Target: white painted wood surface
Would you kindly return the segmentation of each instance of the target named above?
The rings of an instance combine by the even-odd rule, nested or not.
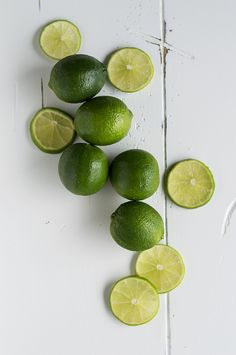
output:
[[[234,257],[236,224],[233,203],[236,197],[235,140],[235,70],[236,53],[233,37],[236,30],[234,1],[194,1],[146,0],[95,1],[69,0],[65,1],[43,0],[0,1],[0,36],[1,44],[0,89],[1,99],[0,111],[1,119],[0,142],[1,180],[0,295],[0,354],[5,355],[58,355],[71,354],[98,355],[115,354],[206,355],[234,355],[236,351],[234,335],[235,287]],[[74,196],[64,189],[58,178],[57,171],[58,156],[44,155],[33,146],[28,135],[28,123],[33,114],[42,104],[62,108],[73,114],[78,106],[61,103],[46,86],[53,63],[41,55],[37,44],[38,32],[42,25],[55,18],[67,18],[79,25],[83,38],[81,53],[90,54],[102,60],[117,47],[136,46],[148,52],[153,59],[156,73],[151,85],[138,94],[122,94],[107,84],[100,94],[119,96],[135,112],[131,134],[119,143],[105,149],[111,158],[123,150],[138,147],[149,150],[158,158],[162,175],[166,165],[187,157],[199,158],[212,168],[216,181],[216,192],[211,202],[203,208],[191,211],[176,207],[166,200],[161,190],[146,202],[156,207],[168,223],[168,243],[180,250],[185,260],[187,271],[184,283],[168,297],[162,295],[160,313],[151,323],[138,327],[126,327],[113,318],[107,306],[108,291],[112,282],[132,272],[133,253],[126,251],[115,244],[109,234],[109,216],[123,200],[112,189],[109,184],[98,194],[87,198]],[[164,62],[164,46],[170,49]],[[166,20],[166,36],[163,28]]]

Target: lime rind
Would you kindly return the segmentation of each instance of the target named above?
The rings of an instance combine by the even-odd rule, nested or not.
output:
[[[41,31],[39,41],[40,47],[44,54],[51,59],[55,60],[59,60],[67,56],[75,54],[78,52],[81,46],[81,35],[79,30],[77,26],[73,23],[67,20],[62,19],[58,19],[47,24]],[[58,35],[61,31],[61,36]],[[58,27],[60,24],[61,28]],[[63,26],[65,27],[63,31]],[[52,35],[54,31],[54,36]],[[64,40],[61,39],[64,38]]]
[[[74,140],[76,136],[76,131],[74,130],[74,126],[73,119],[70,115],[63,111],[55,108],[49,107],[41,109],[40,110],[36,112],[30,123],[30,133],[32,140],[37,147],[42,151],[46,153],[52,154],[56,154],[61,152],[68,146],[73,143]],[[68,124],[68,128],[70,131],[70,136],[68,140],[63,142],[59,148],[57,147],[51,147],[43,145],[36,131],[37,131],[36,127],[38,119],[40,119],[43,114],[45,114],[45,113],[58,115],[58,117],[60,117],[65,120]],[[57,132],[59,133],[59,138],[64,139],[61,137],[61,132]],[[50,134],[50,130],[46,129],[48,132],[45,133]],[[67,135],[68,137],[68,133],[67,131]]]
[[[141,252],[138,257],[136,261],[136,272],[138,276],[148,280],[155,288],[159,294],[167,293],[173,290],[179,286],[183,280],[185,273],[185,266],[182,257],[178,251],[172,247],[168,245],[159,244],[148,250]],[[158,255],[158,249],[159,251],[159,255],[161,254],[160,251],[162,249],[169,252],[169,256],[166,252],[166,260],[170,259],[171,257],[176,259],[178,268],[180,272],[177,272],[174,268],[170,271],[167,270],[167,275],[163,275],[163,283],[170,280],[171,273],[174,274],[176,281],[172,283],[169,287],[161,288],[158,284],[158,278],[161,279],[161,271],[157,271]],[[144,269],[144,265],[146,265],[145,273],[141,268]],[[160,265],[165,267],[164,263]]]
[[[145,88],[151,81],[153,77],[154,73],[154,68],[151,59],[147,53],[140,49],[135,47],[126,47],[118,50],[112,54],[109,60],[107,69],[108,71],[108,77],[112,85],[121,91],[128,93],[133,93],[141,90]],[[134,65],[135,69],[131,70]],[[133,84],[136,80],[136,85]],[[142,73],[142,75],[139,74]]]
[[[214,193],[215,189],[215,184],[214,177],[211,171],[208,166],[203,163],[202,161],[195,159],[186,159],[181,161],[174,164],[169,170],[166,179],[166,190],[169,197],[174,203],[180,207],[188,209],[193,209],[201,207],[207,204],[211,199]],[[211,185],[210,191],[207,197],[203,200],[191,206],[191,205],[184,204],[178,201],[173,195],[170,191],[170,187],[171,183],[170,180],[173,172],[175,168],[180,166],[180,165],[185,162],[193,162],[197,164],[203,168],[207,174],[209,178],[209,181]]]
[[[117,281],[112,287],[110,291],[109,300],[109,304],[112,312],[115,318],[119,320],[121,322],[129,326],[137,326],[145,324],[151,321],[157,314],[159,310],[160,304],[160,300],[159,295],[156,290],[152,283],[151,283],[146,279],[142,277],[135,275],[130,275],[132,276],[125,277]],[[150,289],[154,290],[153,295],[157,296],[156,297],[156,302],[157,304],[155,309],[151,317],[144,321],[139,323],[132,323],[126,322],[120,318],[119,317],[114,311],[111,298],[112,298],[112,294],[115,288],[121,281],[128,280],[128,279],[132,279],[141,280],[143,281],[150,286]]]

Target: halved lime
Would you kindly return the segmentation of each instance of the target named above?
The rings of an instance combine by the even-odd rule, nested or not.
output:
[[[207,203],[211,198],[214,192],[215,185],[213,176],[209,168],[202,162],[197,160],[190,159],[181,161],[174,165],[170,171],[167,178],[167,190],[170,198],[178,205],[182,207],[189,208],[196,208],[201,206]]]
[[[72,55],[78,52],[80,48],[81,42],[81,37],[80,32],[76,25],[66,20],[57,20],[50,23],[44,27],[40,35],[40,46],[44,53],[51,58],[58,60],[70,55]]]
[[[111,57],[108,64],[108,75],[111,82],[115,87],[122,91],[127,92],[135,92],[140,90],[147,86],[151,80],[153,76],[154,72],[154,68],[151,60],[147,53],[137,48],[127,47],[128,48],[123,48],[115,52]]]
[[[30,126],[30,130],[31,136],[33,141],[39,149],[47,153],[58,153],[62,151],[69,145],[73,142],[76,134],[74,128],[73,118],[66,113],[60,110],[53,108],[43,108],[36,113],[31,122]]]
[[[157,292],[153,286],[148,281],[138,277],[134,276],[130,276],[122,279],[117,282],[113,287],[111,291],[110,298],[110,303],[111,309],[115,317],[124,323],[131,326],[144,324],[154,318],[158,311],[159,307],[159,296]]]
[[[173,248],[169,246],[163,245],[157,245],[150,249],[145,251],[141,252],[137,260],[136,265],[136,271],[139,276],[143,277],[152,283],[155,287],[158,293],[163,293],[168,292],[172,290],[178,286],[181,282],[184,276],[185,272],[185,267],[181,256],[178,251]]]

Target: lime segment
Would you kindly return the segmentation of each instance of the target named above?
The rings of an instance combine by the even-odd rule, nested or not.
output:
[[[140,254],[137,260],[136,267],[136,271],[138,275],[145,278],[153,284],[159,293],[164,293],[172,290],[178,286],[181,282],[184,276],[185,272],[185,267],[181,255],[174,248],[164,245],[157,245],[152,248],[141,253]]]
[[[78,52],[80,48],[81,42],[81,37],[79,29],[72,23],[66,20],[59,20],[52,22],[45,26],[42,31],[40,37],[40,46],[45,54],[51,58],[58,60],[70,55],[72,55]]]
[[[115,284],[111,291],[110,298],[110,303],[111,309],[116,318],[118,318],[122,322],[128,325],[140,325],[145,323],[149,321],[157,314],[159,307],[159,296],[154,287],[147,281],[138,277],[132,276],[120,280]]]
[[[73,120],[71,116],[64,112],[57,109],[51,108],[44,108],[37,112],[33,118],[31,122],[30,129],[31,136],[33,141],[39,149],[45,152],[50,153],[58,153],[64,150],[68,145],[72,143],[75,137],[75,133]]]
[[[206,165],[201,162],[197,160],[185,160],[179,162],[173,166],[168,175],[167,180],[167,190],[170,197],[176,204],[182,207],[189,208],[196,208],[201,206],[207,203],[211,198],[214,192],[215,185],[213,176],[210,170]]]
[[[135,92],[140,90],[147,86],[151,80],[153,76],[154,72],[154,68],[151,60],[149,56],[143,51],[137,48],[123,48],[115,52],[111,57],[108,64],[108,73],[109,79],[114,86],[120,90],[126,92]]]

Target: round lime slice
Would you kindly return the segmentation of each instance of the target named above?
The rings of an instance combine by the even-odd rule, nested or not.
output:
[[[137,48],[127,47],[129,48],[123,48],[115,52],[111,57],[108,64],[108,75],[109,79],[114,86],[120,90],[126,92],[135,92],[140,90],[147,86],[151,80],[153,76],[154,72],[154,68],[151,60],[147,53]]]
[[[210,170],[206,165],[199,161],[190,159],[181,161],[174,165],[170,171],[167,177],[167,190],[170,198],[178,205],[185,208],[196,208],[201,206],[207,203],[211,198],[214,192],[215,185],[213,176]]]
[[[155,287],[158,293],[163,293],[168,292],[172,290],[178,286],[181,282],[184,276],[185,272],[185,267],[181,256],[178,251],[171,247],[164,245],[157,245],[150,249],[140,253],[136,263],[136,271],[139,276],[143,277],[152,283]]]
[[[50,23],[44,27],[40,35],[40,46],[44,53],[50,58],[58,60],[70,55],[72,55],[78,52],[80,48],[81,42],[81,37],[79,29],[72,23],[66,20],[57,20]]]
[[[36,146],[41,150],[47,153],[58,153],[62,151],[69,145],[73,142],[76,134],[74,128],[73,118],[66,113],[60,110],[53,108],[45,108],[38,111],[33,118],[30,125],[30,131],[32,139]]]
[[[131,326],[144,324],[151,320],[157,313],[159,308],[159,296],[155,289],[148,281],[138,277],[132,276],[121,279],[117,282],[113,287],[111,291],[110,298],[110,303],[111,309],[115,317],[124,323]]]

